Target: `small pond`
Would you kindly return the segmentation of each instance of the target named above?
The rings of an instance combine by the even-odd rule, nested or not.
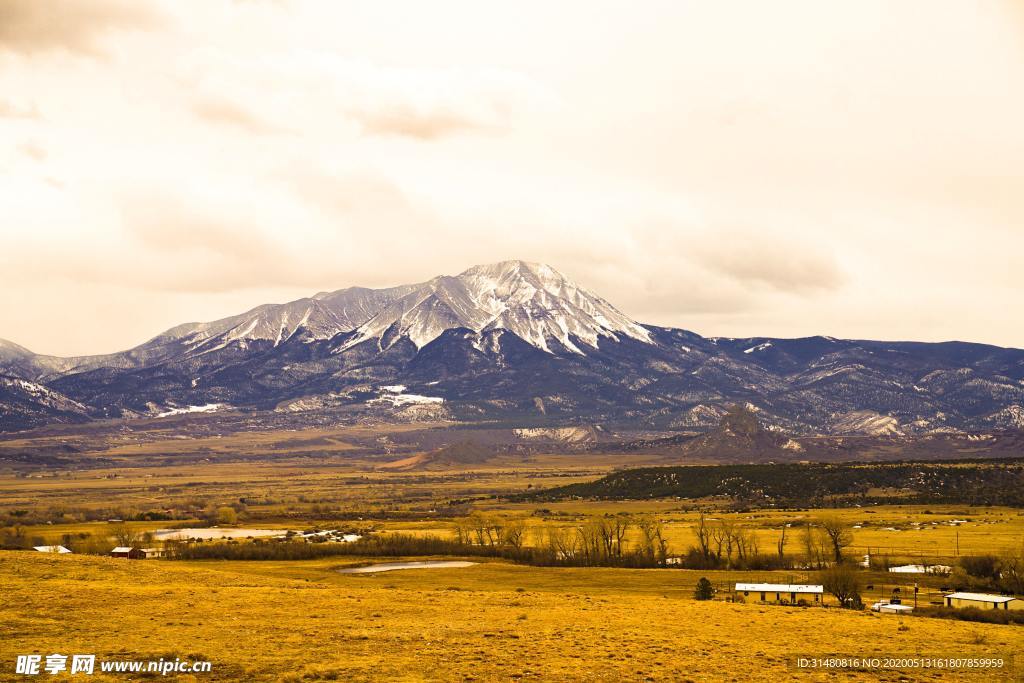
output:
[[[225,538],[270,537],[284,536],[288,530],[280,529],[273,530],[265,529],[235,528],[221,528],[212,527],[206,528],[161,529],[154,532],[153,537],[157,540],[185,540],[191,538],[200,538],[205,540]]]
[[[439,568],[463,568],[477,564],[476,562],[464,561],[412,561],[406,562],[383,563],[360,567],[356,567],[338,570],[340,573],[349,574],[359,574],[374,573],[408,569]]]

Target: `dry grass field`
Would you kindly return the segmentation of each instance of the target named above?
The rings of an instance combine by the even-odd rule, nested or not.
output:
[[[382,471],[361,460],[283,457],[275,460],[175,464],[172,458],[162,465],[36,472],[29,476],[0,472],[0,514],[19,510],[64,515],[62,523],[24,523],[24,533],[55,543],[65,534],[90,533],[100,535],[108,532],[106,521],[87,521],[87,515],[128,518],[139,512],[246,503],[240,524],[262,528],[286,528],[355,526],[380,531],[401,531],[451,537],[456,519],[471,510],[524,519],[528,526],[527,544],[539,542],[544,528],[573,526],[591,515],[648,515],[661,520],[673,551],[682,553],[693,541],[693,530],[702,502],[669,500],[509,503],[498,496],[598,477],[611,467],[597,456],[550,455],[519,466],[462,467],[433,472]],[[882,505],[829,510],[854,528],[850,554],[884,557],[895,563],[914,560],[948,563],[961,555],[1010,552],[1024,547],[1024,511],[1015,508],[954,505]],[[711,518],[730,521],[752,533],[763,552],[774,549],[786,523],[795,526],[824,514],[821,510],[758,510],[737,512],[721,509]],[[187,515],[173,521],[131,522],[139,532],[195,524]],[[799,549],[799,536],[793,531],[786,540],[791,553]]]
[[[462,569],[422,569],[370,575],[341,575],[335,570],[345,562],[257,563],[144,561],[2,552],[0,558],[3,599],[0,603],[0,680],[26,680],[11,673],[17,653],[93,653],[100,659],[184,659],[213,661],[210,674],[194,674],[194,680],[242,681],[361,680],[435,681],[504,680],[681,681],[730,680],[734,681],[835,680],[835,675],[794,671],[791,661],[798,654],[1003,656],[1024,651],[1024,628],[924,619],[909,619],[833,609],[777,607],[693,601],[691,591],[698,574],[682,570],[544,569],[489,562]],[[967,672],[847,672],[842,680],[995,680],[993,676]],[[96,675],[89,680],[127,680],[123,674]]]
[[[922,671],[799,672],[791,665],[796,654],[1002,656],[1024,651],[1024,628],[926,618],[900,618],[857,611],[694,601],[697,578],[707,576],[725,598],[735,581],[805,582],[816,577],[808,571],[694,571],[678,569],[547,568],[488,561],[466,568],[422,569],[363,575],[340,575],[339,567],[386,558],[338,558],[300,561],[122,560],[96,556],[0,551],[0,680],[28,680],[12,673],[16,654],[85,653],[111,659],[209,659],[214,669],[194,680],[242,681],[389,680],[405,681],[580,680],[586,681],[971,680],[1000,679],[989,673]],[[896,563],[920,560],[952,563],[961,555],[1013,552],[1024,544],[1024,512],[997,507],[887,505],[833,510],[731,510],[719,500],[509,502],[504,495],[593,479],[626,464],[645,464],[609,454],[548,453],[426,470],[381,469],[390,456],[374,446],[399,440],[406,425],[392,431],[368,427],[173,437],[167,433],[109,434],[85,443],[68,433],[0,444],[0,449],[47,449],[72,440],[82,450],[76,465],[0,469],[0,519],[30,538],[53,544],[80,533],[110,540],[114,526],[106,520],[156,512],[171,518],[127,522],[134,532],[209,524],[202,512],[229,504],[238,509],[238,527],[265,529],[336,528],[454,538],[457,522],[471,513],[525,521],[525,545],[540,545],[550,529],[577,527],[593,516],[643,516],[661,521],[671,554],[684,554],[692,543],[699,511],[749,532],[763,553],[772,553],[784,526],[793,524],[786,552],[800,555],[797,527],[823,514],[837,515],[854,533],[848,555],[874,554]],[[945,578],[897,576],[878,570],[862,573],[867,602],[920,585],[922,605],[939,601]],[[128,674],[96,674],[90,680],[129,680]],[[1001,678],[1024,681],[1021,668]]]

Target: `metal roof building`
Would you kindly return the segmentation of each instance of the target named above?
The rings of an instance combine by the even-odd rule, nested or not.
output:
[[[950,607],[973,607],[983,609],[1018,610],[1024,610],[1024,601],[1013,596],[964,592],[954,592],[945,595],[945,606]]]
[[[34,546],[34,550],[40,552],[62,554],[70,554],[72,551],[61,545],[46,545],[42,546]]]
[[[814,593],[823,594],[823,585],[778,584],[760,583],[737,583],[735,589],[737,591],[749,592],[796,593]]]

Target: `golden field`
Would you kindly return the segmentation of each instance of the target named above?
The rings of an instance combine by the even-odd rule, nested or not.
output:
[[[210,674],[194,674],[195,680],[240,681],[317,680],[480,681],[503,680],[683,681],[728,680],[740,681],[833,680],[835,675],[794,671],[790,661],[798,654],[1003,656],[1024,651],[1024,628],[920,618],[909,619],[834,609],[765,606],[693,601],[692,590],[699,573],[681,570],[557,569],[486,563],[466,568],[408,570],[372,575],[341,575],[335,570],[348,562],[261,563],[138,561],[79,556],[58,557],[24,552],[0,552],[0,680],[27,680],[12,674],[17,653],[92,653],[100,659],[203,659],[214,663]],[[986,680],[994,677],[967,672],[844,672],[843,680]],[[125,674],[95,674],[90,680],[126,680]]]
[[[77,554],[64,556],[0,550],[0,680],[31,680],[12,674],[16,654],[95,654],[101,659],[209,659],[212,673],[177,676],[177,680],[250,681],[489,681],[516,680],[567,681],[990,680],[993,673],[925,671],[800,672],[791,666],[795,655],[861,655],[1004,656],[1024,651],[1024,627],[872,614],[860,611],[695,601],[692,593],[699,577],[709,577],[723,598],[735,582],[817,582],[814,572],[535,567],[488,560],[467,568],[422,569],[363,575],[339,575],[340,566],[388,559],[343,557],[303,561],[125,560]],[[70,440],[83,451],[76,465],[0,469],[0,528],[51,544],[82,534],[111,542],[115,527],[106,520],[158,512],[171,518],[126,523],[134,532],[209,525],[208,511],[231,504],[238,512],[237,527],[261,529],[336,529],[453,537],[458,522],[473,514],[524,522],[526,546],[542,544],[548,530],[578,527],[594,516],[640,516],[660,521],[672,555],[683,555],[692,544],[699,511],[749,532],[762,553],[772,554],[784,527],[792,523],[785,552],[799,558],[801,524],[831,514],[853,528],[848,557],[868,552],[896,563],[915,561],[954,563],[959,555],[1012,553],[1024,545],[1024,512],[1000,507],[886,505],[832,510],[731,510],[724,500],[508,502],[506,495],[593,479],[620,467],[652,464],[645,457],[589,453],[549,453],[423,470],[381,468],[391,457],[365,445],[398,436],[407,426],[213,434],[176,439],[173,430],[94,437],[50,436],[0,441],[0,449],[57,448]],[[922,605],[938,602],[947,579],[862,571],[866,603],[919,586]],[[129,674],[96,674],[91,680],[130,680]],[[1021,668],[1001,678],[1024,681]]]
[[[511,503],[495,497],[598,477],[612,469],[606,456],[547,456],[516,466],[463,467],[429,472],[377,471],[371,463],[287,457],[272,461],[234,462],[111,468],[39,473],[29,477],[0,473],[0,514],[16,510],[67,512],[63,524],[23,524],[24,532],[56,544],[63,534],[107,533],[106,521],[84,521],[82,512],[101,511],[115,517],[194,504],[221,505],[249,501],[239,523],[250,528],[291,528],[355,526],[368,529],[452,536],[455,519],[471,510],[525,520],[530,530],[526,543],[536,542],[543,528],[573,526],[590,515],[650,515],[662,521],[673,552],[684,552],[693,541],[693,528],[703,503],[671,500],[629,501],[587,501]],[[828,510],[854,527],[850,554],[884,556],[896,563],[914,560],[949,563],[959,555],[1001,553],[1024,547],[1024,511],[1015,508],[956,505],[882,505]],[[826,513],[820,510],[760,510],[733,512],[723,509],[709,515],[717,520],[730,520],[752,533],[762,551],[772,552],[786,523],[796,525]],[[187,519],[130,523],[139,532],[193,524]],[[787,552],[798,552],[800,541],[796,528],[787,537]]]

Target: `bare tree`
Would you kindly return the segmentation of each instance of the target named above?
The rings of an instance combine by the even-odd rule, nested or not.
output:
[[[851,544],[853,540],[853,534],[849,525],[841,520],[839,517],[830,515],[819,518],[819,524],[822,530],[830,542],[835,562],[840,563],[843,559],[843,549]]]
[[[635,522],[641,534],[641,542],[640,553],[651,561],[663,566],[667,564],[668,550],[668,544],[664,534],[662,522],[647,517],[643,517]]]
[[[814,526],[810,521],[804,525],[802,539],[804,552],[806,557],[808,566],[822,567],[824,563],[824,554],[822,548],[821,540],[822,533],[821,529]]]
[[[502,531],[502,543],[518,550],[523,546],[527,527],[525,521],[521,519],[513,519],[505,522]]]
[[[473,511],[465,521],[470,542],[477,545],[494,547],[500,545],[502,541],[503,524],[501,519],[486,515],[478,511]]]
[[[579,536],[576,530],[570,530],[557,527],[546,529],[546,543],[548,550],[554,560],[571,563],[575,561],[579,554]]]
[[[731,568],[733,555],[739,543],[739,538],[740,532],[734,522],[727,520],[722,520],[715,526],[711,528],[711,538],[715,545],[715,557],[719,564],[721,564],[724,556],[724,560],[726,568]]]
[[[595,555],[598,560],[603,560],[609,558],[613,555],[614,537],[614,532],[610,523],[605,519],[600,517],[592,520],[594,533],[596,537],[597,551]]]
[[[609,530],[609,534],[612,540],[610,556],[620,557],[624,554],[625,548],[625,539],[629,529],[632,525],[632,521],[629,517],[618,515],[613,518],[608,524]]]
[[[112,527],[112,535],[120,547],[133,547],[139,542],[139,535],[123,522],[119,522]]]
[[[842,607],[857,608],[862,605],[860,595],[861,585],[860,578],[856,570],[848,565],[836,564],[822,572],[821,577],[823,588],[835,597]]]
[[[697,526],[694,531],[697,539],[699,552],[706,562],[712,557],[711,549],[711,530],[707,523],[705,515],[702,511],[698,518]]]
[[[714,544],[714,556],[717,564],[722,565],[723,556],[726,546],[726,529],[719,524],[710,528],[710,534],[711,540]]]
[[[487,518],[484,524],[484,528],[488,544],[493,547],[501,545],[505,536],[504,529],[504,521],[501,517],[493,518]]]
[[[664,529],[662,523],[658,521],[656,529],[655,539],[657,555],[659,559],[659,563],[664,566],[667,566],[670,552],[670,547],[667,539],[664,534]]]
[[[788,526],[788,524],[784,523],[781,531],[781,535],[777,543],[777,553],[779,560],[783,560],[785,556],[786,535]]]
[[[1024,545],[1016,551],[1008,553],[1001,558],[1000,565],[1000,581],[1001,587],[1005,590],[1016,594],[1020,594],[1024,593]]]
[[[579,555],[586,565],[598,565],[604,554],[604,532],[603,525],[599,519],[591,519],[576,529],[579,542]]]
[[[740,528],[736,528],[733,533],[737,554],[737,562],[742,566],[747,566],[759,556],[759,549],[756,535],[751,531]]]
[[[459,543],[468,545],[473,543],[472,521],[468,518],[458,519],[455,523],[454,522],[456,538]]]
[[[586,565],[599,565],[613,563],[624,555],[626,547],[626,537],[631,526],[631,520],[625,516],[594,516],[576,530],[579,541],[580,554]]]

